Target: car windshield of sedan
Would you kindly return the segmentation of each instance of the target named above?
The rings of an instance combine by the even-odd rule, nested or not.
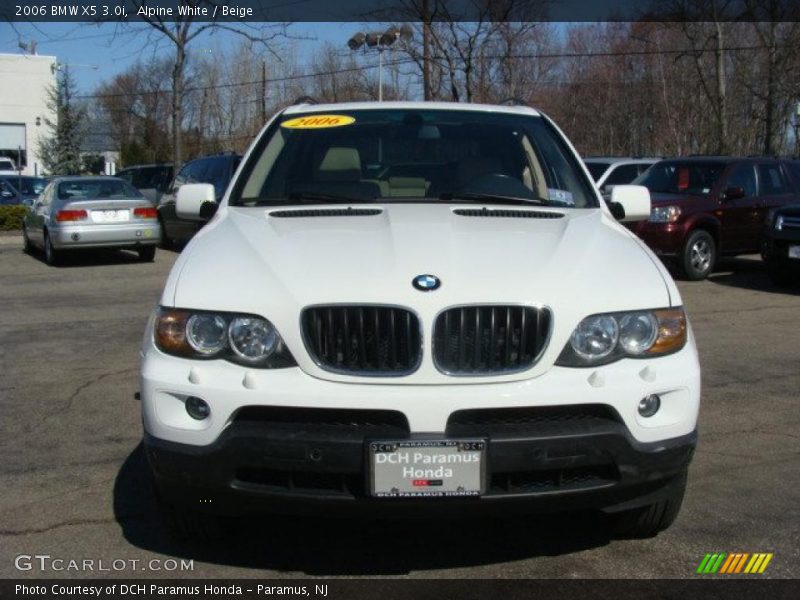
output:
[[[708,195],[726,167],[726,163],[708,162],[689,162],[664,161],[657,163],[633,181],[634,185],[646,186],[651,193],[662,193],[696,195]]]
[[[281,115],[252,152],[231,194],[230,205],[265,206],[309,203],[466,201],[548,205],[575,208],[598,207],[598,202],[592,187],[561,135],[544,119],[539,116],[464,110],[405,109],[372,109],[316,113]]]
[[[58,183],[57,197],[62,200],[129,199],[139,199],[143,198],[140,192],[124,181],[111,179],[95,180],[90,178],[85,180],[70,180]]]

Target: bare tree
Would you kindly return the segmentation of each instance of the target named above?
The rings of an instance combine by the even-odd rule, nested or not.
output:
[[[178,14],[174,19],[169,21],[160,16],[145,12],[140,16],[152,29],[155,34],[169,42],[175,51],[172,62],[171,81],[172,104],[171,109],[171,129],[173,152],[173,161],[176,167],[181,164],[183,157],[182,137],[185,82],[189,45],[205,32],[212,31],[226,31],[231,32],[254,43],[263,44],[267,49],[271,49],[270,44],[281,36],[285,36],[287,23],[255,26],[246,24],[234,25],[218,21],[204,22],[197,21],[195,15],[198,8],[214,9],[217,3],[213,0],[180,0]],[[145,0],[131,0],[137,11],[146,4]],[[190,9],[187,14],[181,15],[181,7]],[[279,55],[274,53],[275,58],[279,60]]]

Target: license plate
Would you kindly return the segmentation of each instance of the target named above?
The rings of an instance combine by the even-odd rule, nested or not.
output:
[[[484,492],[486,440],[416,440],[412,441],[369,441],[369,466],[371,494],[376,497],[432,497],[479,496]]]
[[[91,212],[93,221],[102,223],[115,222],[123,222],[129,220],[129,210],[95,210]]]
[[[790,245],[788,249],[788,254],[789,258],[798,259],[800,259],[800,245]]]

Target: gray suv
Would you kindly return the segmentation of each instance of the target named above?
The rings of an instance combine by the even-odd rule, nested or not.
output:
[[[185,163],[174,178],[159,202],[158,209],[162,242],[165,247],[184,245],[202,227],[203,223],[181,219],[176,214],[176,199],[179,188],[184,184],[206,183],[213,184],[217,203],[221,199],[241,160],[241,156],[236,154],[224,154],[199,158]],[[208,213],[207,218],[213,216]]]

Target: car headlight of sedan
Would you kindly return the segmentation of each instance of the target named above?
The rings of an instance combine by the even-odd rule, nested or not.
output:
[[[677,221],[681,214],[681,210],[679,206],[674,206],[655,206],[651,208],[651,212],[649,220],[650,222],[663,223],[673,223]]]
[[[188,358],[205,359],[223,359],[236,363],[257,368],[283,368],[297,365],[275,327],[266,319],[254,315],[166,308],[161,306],[156,315],[154,337],[156,346],[165,353]]]
[[[590,367],[610,363],[623,358],[649,358],[668,354],[679,351],[685,344],[687,336],[687,327],[685,314],[682,308],[620,312],[594,315],[587,317],[580,322],[571,335],[556,363],[561,366],[580,367]]]

